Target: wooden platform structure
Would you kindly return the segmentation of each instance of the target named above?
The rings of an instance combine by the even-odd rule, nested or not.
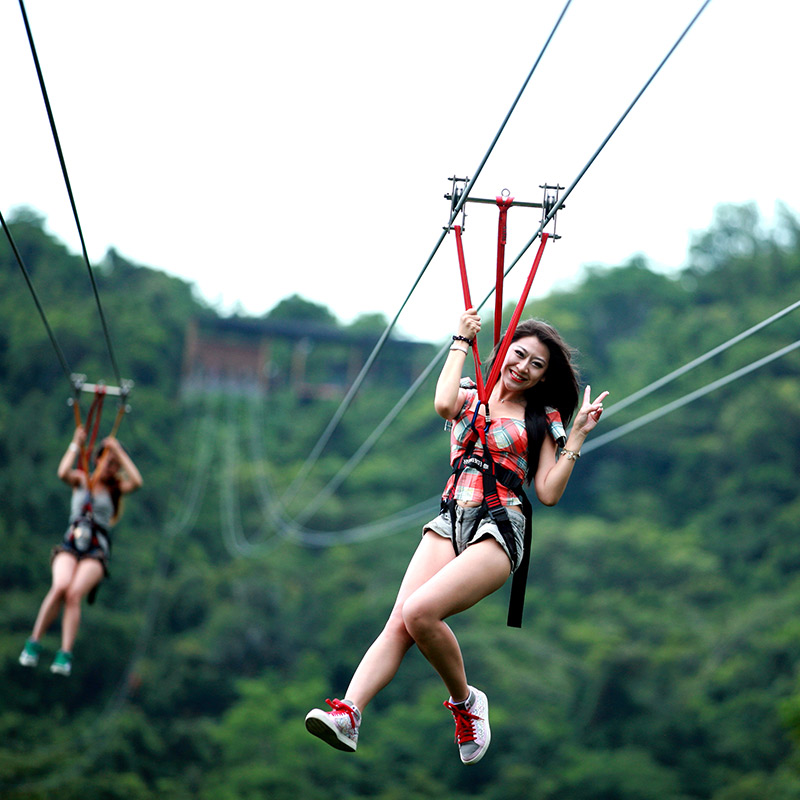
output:
[[[344,394],[357,376],[377,342],[379,334],[365,334],[299,321],[240,318],[195,319],[188,327],[185,340],[182,388],[184,395],[218,392],[266,396],[274,392],[287,390],[304,400],[336,398]],[[430,360],[434,350],[431,344],[388,338],[367,377],[367,383],[407,387]]]

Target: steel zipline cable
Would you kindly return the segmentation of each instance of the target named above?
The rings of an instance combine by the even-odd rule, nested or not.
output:
[[[28,287],[60,364],[71,387],[73,386],[72,374],[64,354],[49,323],[29,273],[4,217],[0,211],[0,222]]]
[[[296,477],[283,495],[283,501],[286,506],[296,495],[343,416],[392,329],[449,229],[449,224],[447,229],[442,233],[434,249],[406,299],[379,341],[329,424],[307,458]],[[712,0],[705,0],[699,9],[588,161],[568,188],[541,222],[539,228],[504,272],[504,277],[508,275],[550,222],[602,151],[708,5]],[[482,169],[529,80],[567,9],[568,3],[564,9],[514,103],[479,168]],[[453,222],[467,198],[468,193],[477,178],[477,173],[466,187],[460,200],[452,212],[449,223]],[[447,350],[445,345],[425,371],[429,371]],[[495,293],[491,290],[477,308],[481,309]],[[303,520],[310,516],[307,506],[303,511]],[[342,468],[351,472],[354,466],[349,463]],[[329,485],[341,483],[336,476]],[[332,492],[326,487],[323,491],[328,495]]]
[[[278,535],[291,542],[302,546],[318,548],[382,538],[404,530],[411,524],[422,523],[431,516],[431,510],[439,502],[440,494],[436,495],[387,517],[373,522],[335,531],[306,528],[289,519],[279,510],[265,474],[258,475],[261,507],[264,518]],[[751,363],[655,409],[628,423],[588,441],[581,450],[585,453],[598,449],[711,393],[800,348],[800,339]],[[263,471],[263,459],[254,446],[253,456]],[[250,545],[250,553],[264,552],[257,545]]]
[[[586,442],[582,450],[588,452],[616,440],[622,436],[664,416],[669,413],[690,403],[697,399],[742,377],[767,364],[784,356],[800,347],[800,339],[790,344],[729,374],[679,398],[639,418]]]
[[[406,306],[432,261],[463,205],[498,141],[522,96],[563,18],[572,0],[567,0],[551,31],[517,95],[472,178],[467,184],[459,201],[453,209],[448,224],[440,235],[425,263],[395,315],[381,335],[361,370],[354,380],[344,398],[296,476],[283,495],[283,503],[289,503],[297,494],[331,437],[346,412]]]
[[[540,235],[584,176],[639,100],[699,18],[711,0],[704,0],[701,6],[667,53],[597,149],[570,185],[554,204],[552,208],[543,219],[537,231],[526,244],[515,259],[503,273],[506,277]],[[480,308],[487,302],[494,292],[492,290],[478,308]]]
[[[42,95],[50,125],[68,195],[81,245],[83,257],[87,268],[107,348],[113,369],[118,385],[122,386],[123,382],[114,351],[106,319],[100,299],[99,292],[89,257],[64,157],[38,56],[23,0],[19,0],[20,7]]]
[[[339,531],[326,531],[306,528],[301,523],[318,509],[319,504],[313,504],[311,512],[295,519],[288,518],[277,499],[264,470],[264,446],[258,435],[262,427],[252,415],[250,423],[251,455],[257,465],[256,480],[263,517],[276,533],[289,541],[303,546],[322,547],[369,540],[394,534],[415,522],[424,522],[439,499],[437,495],[380,520]],[[617,440],[628,433],[638,429],[792,352],[800,347],[799,340],[676,399],[615,429],[588,441],[583,448],[583,452],[589,452]],[[638,391],[606,410],[604,419],[614,410],[625,408],[694,368],[780,319],[800,307],[799,300],[669,374]],[[378,426],[367,441],[374,443],[377,439],[376,433],[383,431],[402,409],[399,402]],[[346,476],[337,475],[321,492],[326,498],[339,486]],[[357,466],[353,457],[343,468],[349,474]],[[253,553],[264,551],[257,545],[248,545]],[[367,453],[363,446],[359,452],[362,458]],[[407,392],[404,397],[406,401],[412,392]],[[431,367],[442,353],[431,362]]]
[[[367,455],[383,433],[398,415],[431,373],[433,369],[447,351],[449,342],[438,352],[403,396],[374,430],[352,457],[340,469],[295,518],[295,522],[301,523],[310,518],[344,481]],[[679,368],[607,408],[604,412],[604,419],[624,409],[680,377],[789,314],[800,307],[800,299],[764,320],[710,350]]]
[[[800,308],[800,299],[768,318],[735,336],[727,341],[688,363],[611,406],[604,412],[605,418],[620,411],[690,371],[715,356],[721,353],[790,313]]]
[[[466,201],[470,191],[487,160],[540,60],[569,6],[569,2],[565,6],[532,69],[473,178],[469,181],[459,201],[453,209],[448,225],[440,236],[432,252],[397,313],[385,330],[335,414],[283,496],[284,503],[289,503],[296,495],[341,420],[377,356],[448,232],[450,227]],[[504,278],[508,275],[542,233],[613,136],[636,104],[699,18],[711,0],[704,0],[701,6],[613,127],[567,189],[544,217],[535,233],[504,272]],[[482,308],[494,293],[492,289],[477,308]]]

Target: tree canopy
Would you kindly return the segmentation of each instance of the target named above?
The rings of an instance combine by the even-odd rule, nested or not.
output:
[[[441,682],[416,650],[366,712],[357,755],[341,755],[305,733],[303,718],[308,709],[342,693],[361,655],[382,626],[423,521],[385,522],[404,511],[436,496],[447,477],[447,438],[432,410],[430,378],[329,498],[316,500],[398,400],[397,390],[377,382],[363,389],[294,499],[279,503],[336,409],[338,398],[298,399],[284,386],[264,400],[221,392],[188,398],[181,393],[183,337],[191,320],[216,316],[184,282],[110,252],[95,272],[124,375],[136,383],[119,436],[144,474],[145,488],[130,499],[115,534],[111,578],[84,613],[71,679],[21,667],[16,660],[49,584],[49,554],[67,522],[68,495],[54,472],[71,434],[70,390],[9,247],[0,248],[0,533],[2,537],[0,629],[0,793],[5,798],[191,798],[199,800],[468,797],[489,800],[789,800],[800,798],[800,549],[796,543],[800,516],[800,351],[796,350],[582,457],[560,506],[536,509],[524,628],[505,628],[506,589],[453,620],[472,682],[488,692],[494,739],[486,759],[467,770],[459,763]],[[789,314],[614,416],[612,405],[800,299],[800,221],[785,207],[769,229],[752,206],[723,206],[709,230],[695,235],[687,269],[663,275],[640,257],[615,268],[589,268],[579,286],[532,303],[526,312],[552,322],[577,349],[584,382],[612,391],[599,436],[794,343],[799,312]],[[10,227],[71,370],[113,382],[83,262],[45,232],[41,216],[26,210],[14,214]],[[344,327],[329,310],[295,295],[279,303],[267,317]],[[379,333],[386,320],[368,314],[350,324],[353,333]],[[305,537],[282,524],[285,517],[304,519]],[[57,625],[45,639],[45,659],[57,646]]]

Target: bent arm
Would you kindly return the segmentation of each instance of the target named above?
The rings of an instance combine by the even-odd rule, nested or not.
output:
[[[434,400],[434,406],[437,413],[446,420],[455,419],[464,404],[465,392],[460,386],[460,381],[463,374],[465,360],[469,352],[469,344],[461,340],[455,340],[448,354],[437,382]],[[458,328],[458,335],[474,341],[480,329],[480,319],[473,309],[469,309],[460,316]]]
[[[556,461],[556,446],[550,438],[546,437],[542,445],[538,467],[533,480],[537,497],[544,505],[553,506],[557,504],[563,495],[576,462],[576,458],[569,458],[562,454]],[[583,402],[570,431],[564,450],[579,453],[584,442],[590,431],[594,429],[603,411],[602,402],[609,392],[602,392],[593,403],[590,398],[590,386],[586,386]]]
[[[82,474],[80,470],[74,468],[75,461],[80,452],[80,448],[85,440],[85,430],[79,425],[75,430],[72,440],[68,446],[59,464],[57,472],[58,478],[73,487],[80,484]]]
[[[118,460],[120,464],[121,470],[124,474],[123,478],[119,482],[119,488],[122,493],[125,494],[135,491],[141,488],[143,484],[143,479],[138,469],[129,455],[114,437],[107,437],[104,441],[104,446],[110,449]]]

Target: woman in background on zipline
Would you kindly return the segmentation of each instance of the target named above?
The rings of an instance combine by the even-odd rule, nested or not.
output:
[[[475,388],[462,385],[465,358],[480,329],[480,319],[473,308],[463,313],[437,384],[433,403],[438,414],[451,423],[451,464],[457,466],[478,432],[483,428],[497,479],[497,496],[508,513],[510,526],[487,515],[483,479],[486,473],[470,465],[454,473],[445,489],[442,513],[423,527],[422,539],[409,565],[387,624],[362,659],[342,700],[326,700],[331,710],[314,709],[305,717],[308,730],[339,750],[355,752],[362,712],[375,695],[393,679],[406,653],[415,643],[442,679],[451,697],[443,704],[453,713],[461,760],[467,765],[479,762],[490,742],[487,695],[468,684],[460,647],[445,619],[469,608],[501,587],[527,556],[524,550],[526,521],[522,511],[521,482],[532,483],[538,499],[547,506],[555,505],[563,494],[583,443],[602,415],[605,391],[592,402],[587,385],[568,438],[552,410],[556,410],[566,425],[579,405],[578,379],[569,348],[551,326],[536,320],[523,321],[515,330],[487,405],[493,412],[490,426],[486,429]],[[481,457],[469,463],[486,462],[480,437],[472,454]],[[497,346],[486,369],[489,374],[497,353]]]
[[[53,673],[67,676],[71,674],[73,645],[79,628],[82,599],[88,595],[90,604],[102,580],[107,576],[110,556],[110,529],[118,520],[121,513],[121,497],[143,486],[141,474],[118,440],[111,436],[104,439],[96,458],[97,467],[91,476],[80,465],[76,468],[75,461],[85,444],[86,434],[82,426],[78,426],[58,468],[58,477],[72,487],[70,522],[62,543],[54,547],[51,562],[52,584],[40,607],[31,635],[18,659],[23,666],[36,666],[42,649],[40,640],[62,609],[61,645],[50,668]]]

